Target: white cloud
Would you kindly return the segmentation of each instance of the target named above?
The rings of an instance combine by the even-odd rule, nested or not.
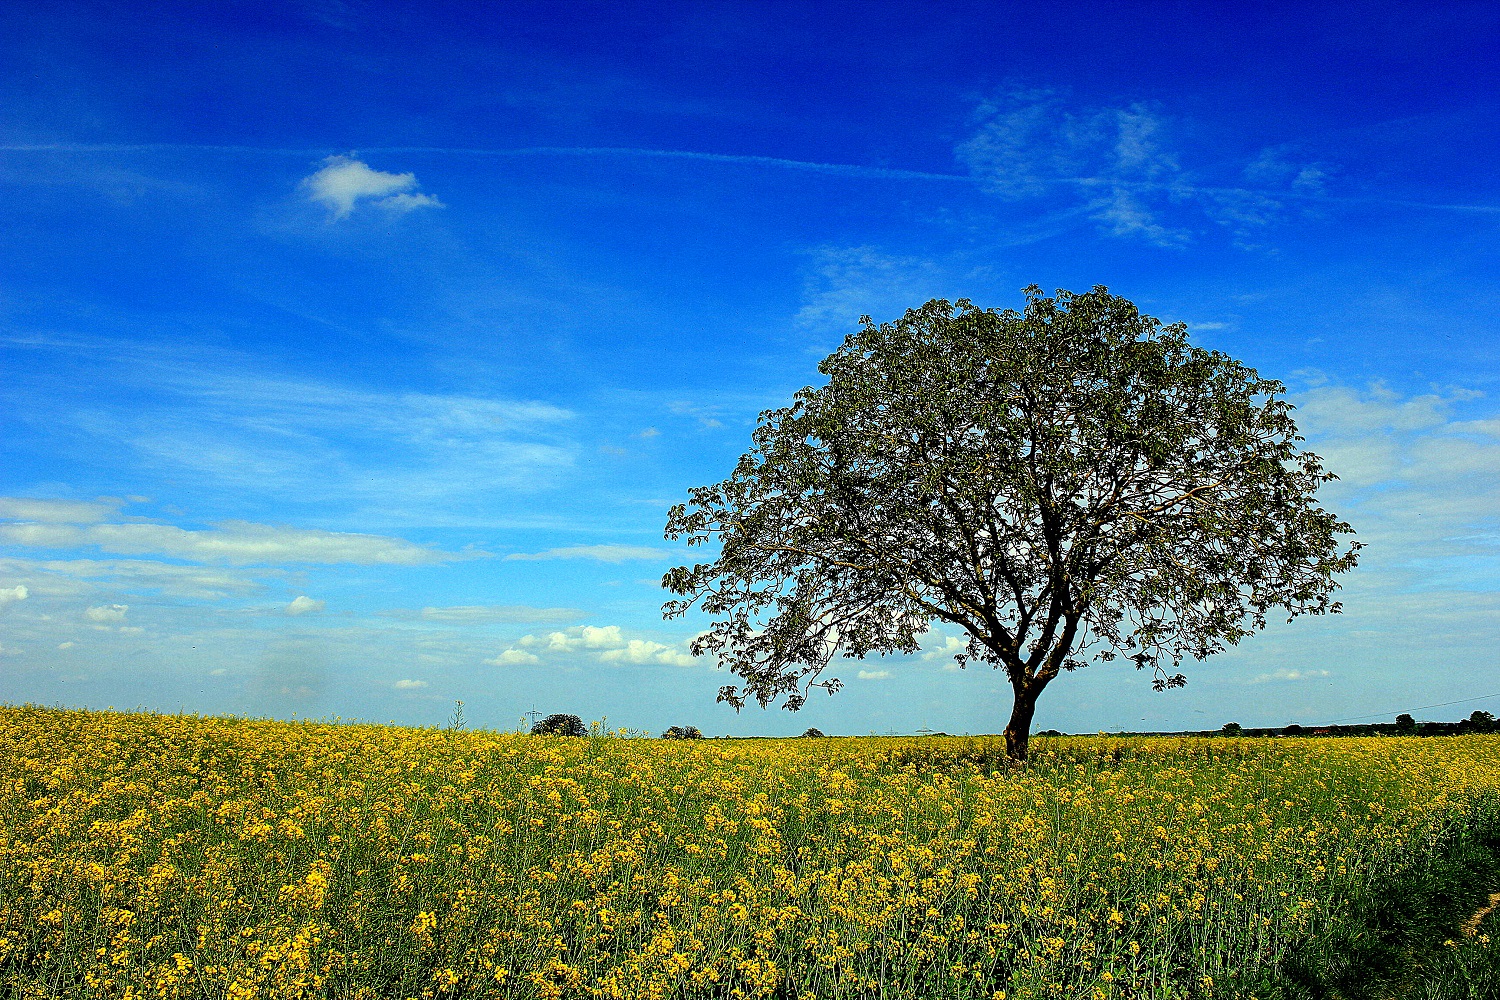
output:
[[[692,666],[695,662],[693,657],[672,646],[647,640],[629,639],[624,646],[601,652],[599,658],[602,662],[623,662],[635,664],[659,663],[677,666]]]
[[[151,554],[202,562],[242,565],[258,563],[289,563],[423,565],[467,557],[459,554],[439,551],[392,537],[276,526],[240,521],[223,521],[211,529],[193,530],[160,523],[86,524],[0,523],[0,543],[57,549],[96,547],[106,552],[130,555]]]
[[[7,588],[0,588],[0,608],[3,608],[10,604],[26,599],[29,595],[29,589],[24,585],[17,585]]]
[[[74,596],[95,591],[107,586],[137,591],[150,591],[169,596],[203,600],[217,600],[259,589],[263,585],[244,571],[190,566],[146,560],[32,560],[0,558],[0,576],[25,576],[37,592],[60,596]],[[279,575],[276,571],[256,570],[258,575]]]
[[[1363,392],[1343,386],[1321,386],[1300,394],[1294,416],[1303,433],[1341,434],[1381,431],[1412,431],[1438,427],[1447,421],[1453,401],[1436,394],[1405,398],[1378,383]]]
[[[618,626],[593,626],[585,625],[541,635],[525,635],[513,647],[484,662],[496,665],[540,662],[541,658],[565,655],[590,654],[600,663],[659,664],[678,666],[690,666],[698,662],[679,645],[661,643],[656,641],[627,637]]]
[[[953,658],[958,654],[964,652],[967,647],[967,639],[953,636],[947,636],[942,638],[941,644],[925,650],[922,654],[922,659],[928,661],[943,661],[943,669],[956,671],[958,667],[957,661]]]
[[[74,641],[65,641],[57,645],[57,649],[62,650],[73,648],[76,644]]]
[[[8,520],[49,523],[86,524],[101,522],[114,515],[120,505],[116,503],[72,501],[68,500],[7,497],[0,497],[0,518]]]
[[[116,604],[112,605],[89,607],[84,614],[91,621],[104,624],[111,623],[121,623],[125,621],[129,605]]]
[[[300,595],[291,601],[285,610],[288,615],[297,616],[322,611],[325,607],[325,601],[310,598],[305,595]]]
[[[1331,672],[1327,670],[1309,670],[1287,669],[1282,668],[1271,672],[1259,674],[1251,679],[1248,683],[1257,684],[1272,682],[1291,682],[1324,678],[1331,676]]]
[[[348,217],[359,204],[370,204],[388,210],[402,213],[423,207],[444,207],[436,197],[417,192],[418,183],[413,173],[391,173],[375,170],[360,160],[344,156],[331,156],[326,159],[322,168],[302,181],[302,186],[311,200],[319,202],[329,209],[334,220]]]
[[[857,678],[861,680],[881,680],[888,679],[891,675],[890,671],[886,670],[866,670],[862,669],[857,672]]]
[[[428,682],[420,680],[406,679],[402,679],[395,682],[393,686],[396,690],[416,690],[428,687]]]
[[[616,545],[591,545],[556,548],[537,553],[513,553],[504,557],[509,560],[589,559],[612,563],[618,563],[630,560],[652,560],[669,558],[674,554],[667,550],[649,547]]]
[[[495,657],[482,661],[486,664],[500,666],[534,664],[539,662],[539,657],[523,650],[515,649],[507,649]]]

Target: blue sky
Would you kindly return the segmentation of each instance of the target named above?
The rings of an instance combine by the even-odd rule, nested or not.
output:
[[[328,3],[8,5],[0,26],[0,701],[442,723],[460,698],[472,723],[507,728],[532,707],[649,731],[690,723],[709,733],[997,732],[1009,711],[1008,689],[992,670],[953,670],[941,630],[916,655],[838,664],[846,689],[795,714],[715,705],[724,674],[684,652],[700,621],[661,621],[660,575],[686,552],[661,539],[667,505],[728,474],[761,410],[783,404],[865,312],[883,321],[936,296],[1015,308],[1023,286],[1110,289],[1288,385],[1303,434],[1341,478],[1322,497],[1370,546],[1342,592],[1345,615],[1282,624],[1190,670],[1187,689],[1161,694],[1118,663],[1063,677],[1042,697],[1037,726],[1076,731],[1308,724],[1500,693],[1500,179],[1500,8],[1483,3],[1411,6],[1080,5],[676,4],[359,5]],[[1420,713],[1442,719],[1500,706],[1498,699]]]

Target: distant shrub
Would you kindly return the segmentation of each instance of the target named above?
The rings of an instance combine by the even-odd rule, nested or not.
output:
[[[824,737],[825,734],[815,728],[809,728],[801,735],[804,737]]]
[[[1241,732],[1242,726],[1237,722],[1228,722],[1222,726],[1222,732],[1229,735],[1234,735]]]
[[[672,726],[660,735],[662,739],[700,739],[704,736],[699,729],[695,726]]]
[[[551,735],[574,736],[580,737],[589,735],[589,731],[579,716],[571,714],[563,714],[559,713],[550,715],[533,725],[531,731],[532,735]]]

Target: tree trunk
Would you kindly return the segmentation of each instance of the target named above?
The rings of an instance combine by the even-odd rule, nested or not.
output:
[[[1016,691],[1012,714],[1004,733],[1007,755],[1014,763],[1023,764],[1027,761],[1030,730],[1036,703],[1040,690],[1028,690],[1019,687]]]

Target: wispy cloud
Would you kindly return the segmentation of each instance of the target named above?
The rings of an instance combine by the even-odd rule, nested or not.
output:
[[[470,606],[428,607],[420,609],[393,609],[380,613],[385,617],[450,625],[475,625],[564,622],[584,617],[585,611],[573,608],[547,608],[512,605]]]
[[[1333,165],[1300,157],[1292,145],[1269,146],[1232,175],[1211,181],[1185,167],[1174,119],[1160,106],[1139,101],[1115,106],[1074,105],[1061,91],[1016,89],[980,102],[975,112],[975,131],[955,148],[956,157],[991,195],[1010,200],[1060,199],[1081,204],[1105,235],[1139,239],[1161,246],[1182,246],[1194,239],[1193,221],[1207,221],[1228,229],[1241,246],[1252,247],[1260,230],[1287,217],[1288,202],[1326,199]]]
[[[820,335],[842,335],[855,332],[860,316],[869,315],[882,319],[891,318],[932,298],[952,296],[952,278],[931,261],[887,254],[869,246],[843,248],[825,247],[811,253],[811,264],[805,275],[801,307],[793,321],[801,330]]]
[[[0,519],[46,523],[83,524],[102,522],[114,515],[122,505],[118,502],[86,502],[67,500],[12,497],[0,497]]]
[[[330,156],[324,160],[324,166],[301,182],[309,198],[327,207],[333,219],[345,219],[360,205],[366,204],[391,212],[404,213],[419,208],[444,206],[436,197],[418,192],[418,183],[413,173],[392,173],[375,170],[360,160],[345,156]]]
[[[546,485],[572,465],[579,448],[572,438],[573,413],[549,403],[468,395],[378,391],[308,377],[268,375],[244,370],[240,358],[208,352],[197,358],[174,349],[84,340],[35,348],[88,356],[92,376],[84,387],[38,376],[33,384],[0,390],[24,421],[68,448],[71,441],[93,463],[115,457],[138,475],[144,472],[190,477],[198,483],[264,498],[279,497],[301,504],[325,502],[399,508],[407,518],[420,511],[429,517],[461,507],[464,500],[499,489],[531,489]],[[53,500],[44,511],[35,500],[14,499],[15,515],[34,522],[102,520],[109,506]],[[129,397],[128,407],[104,402]]]
[[[280,575],[279,571],[260,569],[252,571],[185,565],[148,560],[94,560],[86,559],[40,560],[0,558],[0,579],[27,581],[16,586],[55,598],[78,598],[101,591],[114,590],[196,600],[215,601],[251,593],[263,588],[261,577]]]
[[[163,556],[200,562],[238,565],[299,563],[415,566],[471,557],[466,554],[445,552],[386,536],[334,532],[227,520],[209,529],[196,530],[158,523],[131,523],[78,525],[13,522],[0,524],[0,543],[37,548],[60,549],[94,548],[114,554]]]
[[[671,558],[673,553],[664,549],[650,547],[617,545],[582,545],[555,548],[535,553],[513,553],[505,556],[505,560],[523,560],[527,561],[573,559],[593,560],[611,563],[640,560],[655,560]]]

